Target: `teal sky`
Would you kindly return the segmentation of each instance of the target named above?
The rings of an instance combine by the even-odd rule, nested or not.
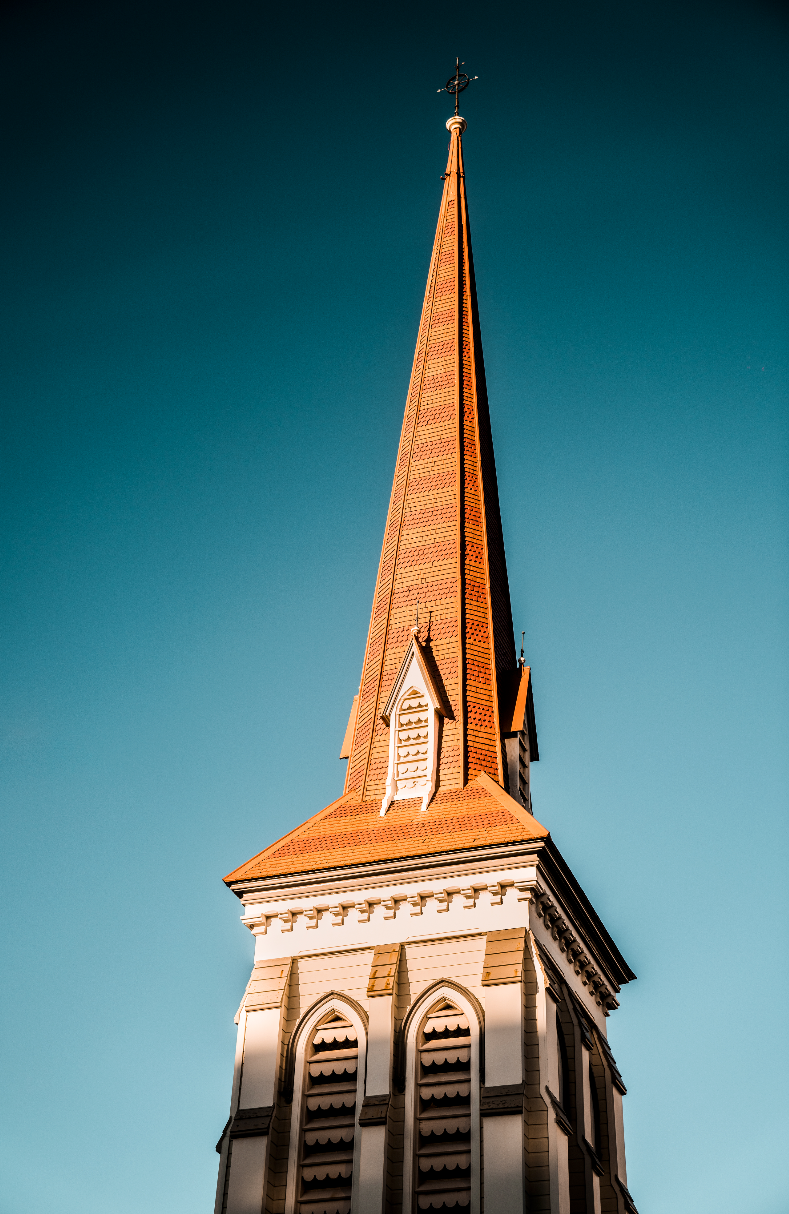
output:
[[[0,1214],[191,1214],[212,1209],[217,1140],[228,1113],[236,1012],[253,949],[222,875],[340,794],[344,771],[337,754],[359,675],[396,449],[445,167],[448,98],[436,95],[459,53],[478,80],[463,98],[467,183],[514,615],[533,669],[541,760],[534,773],[533,803],[637,975],[610,1022],[610,1041],[624,1077],[629,1186],[642,1214],[784,1214],[789,1207],[786,1145],[787,541],[787,24],[778,5],[733,2],[545,4],[266,7],[243,0],[65,5],[19,1],[3,8],[2,439],[2,885],[4,908]]]

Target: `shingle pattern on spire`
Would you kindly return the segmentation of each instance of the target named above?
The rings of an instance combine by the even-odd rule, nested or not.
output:
[[[362,801],[381,798],[385,786],[390,738],[380,715],[409,644],[417,601],[423,616],[430,611],[429,635],[423,625],[419,638],[430,646],[453,716],[443,721],[439,755],[438,789],[461,789],[483,771],[503,784],[499,697],[502,673],[516,669],[511,612],[478,317],[465,187],[461,133],[457,127],[452,131],[445,182],[401,436],[364,661],[355,734],[347,773],[346,792],[354,791]]]

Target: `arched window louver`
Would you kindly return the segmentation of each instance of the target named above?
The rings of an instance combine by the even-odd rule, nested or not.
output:
[[[417,1040],[417,1095],[414,1174],[414,1210],[462,1210],[471,1204],[471,1046],[469,1022],[465,1014],[448,1000],[443,999],[428,1014],[421,1027]]]
[[[301,1121],[301,1136],[296,1211],[300,1214],[350,1214],[353,1172],[354,1134],[356,1115],[358,1052],[357,1032],[349,1019],[334,1011],[316,1029],[306,1052],[306,1070]]]
[[[412,688],[402,698],[398,706],[396,724],[397,732],[396,785],[398,793],[408,789],[423,788],[428,778],[429,715],[431,708],[425,694]]]

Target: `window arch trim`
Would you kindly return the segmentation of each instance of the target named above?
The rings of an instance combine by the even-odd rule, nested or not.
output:
[[[404,1092],[406,1084],[406,1042],[414,1018],[423,1015],[421,1010],[424,1000],[428,1000],[435,994],[435,998],[444,989],[453,990],[469,1001],[477,1021],[479,1038],[479,1075],[480,1083],[484,1083],[484,1011],[481,1004],[471,992],[452,979],[439,979],[430,984],[419,996],[407,1013],[398,1032],[395,1047],[394,1074],[394,1086],[400,1092]]]
[[[305,1053],[313,1032],[323,1017],[333,1011],[348,1018],[356,1029],[358,1044],[358,1057],[351,1209],[353,1214],[358,1211],[360,1151],[359,1112],[364,1098],[366,1066],[368,1018],[356,1001],[344,994],[333,992],[320,998],[302,1016],[291,1039],[293,1065],[288,1169],[286,1187],[285,1214],[295,1214],[297,1203],[301,1123],[306,1063]]]
[[[328,1005],[334,1000],[340,1000],[352,1008],[363,1024],[365,1040],[367,1035],[368,1023],[367,1013],[357,1001],[343,992],[330,991],[317,1000],[303,1013],[291,1035],[287,1049],[280,1092],[282,1099],[289,1103],[293,1100],[296,1055],[307,1024],[311,1022],[314,1013],[323,1008],[324,1003]]]

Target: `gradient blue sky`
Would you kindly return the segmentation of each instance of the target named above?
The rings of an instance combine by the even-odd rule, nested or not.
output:
[[[464,98],[468,190],[514,613],[534,674],[541,759],[534,776],[534,805],[639,977],[609,1025],[624,1080],[630,1188],[643,1214],[786,1214],[786,1078],[787,492],[786,21],[770,3],[404,4],[396,7],[118,1],[115,5],[19,3],[3,9],[3,539],[2,604],[3,957],[2,1214],[191,1214],[212,1208],[217,1140],[228,1110],[236,1011],[253,947],[221,875],[339,794],[344,771],[337,752],[358,680],[388,496],[445,163],[447,98],[436,95],[458,52],[480,79]]]

